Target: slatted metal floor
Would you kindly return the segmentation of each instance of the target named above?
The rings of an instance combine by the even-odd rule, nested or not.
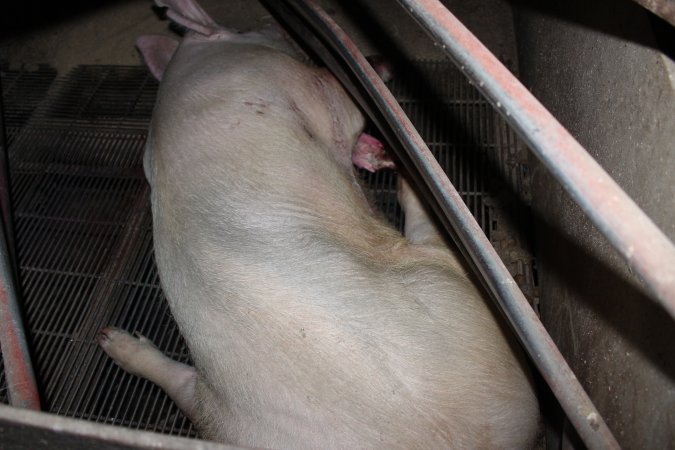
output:
[[[149,192],[142,170],[142,151],[158,85],[142,67],[82,66],[54,81],[53,72],[43,70],[43,74],[2,71],[5,114],[11,128],[9,147],[16,232],[27,327],[44,408],[53,413],[135,428],[188,436],[197,434],[191,424],[161,390],[148,382],[124,373],[97,347],[94,338],[99,327],[113,325],[145,335],[170,357],[187,363],[190,357],[163,298],[153,258]],[[408,74],[400,74],[390,86],[457,187],[460,194],[497,248],[512,258],[506,261],[526,290],[533,292],[531,259],[526,252],[513,252],[517,239],[510,235],[499,209],[505,191],[512,190],[527,196],[527,177],[524,149],[499,116],[458,71],[446,62],[422,62]],[[396,199],[396,174],[387,170],[375,174],[361,173],[376,203],[394,225],[401,228],[403,221]],[[0,401],[7,402],[4,377],[0,374]],[[40,101],[20,95],[16,92],[39,92]],[[426,81],[410,74],[423,73]]]
[[[20,130],[27,122],[39,104],[43,102],[49,89],[56,77],[56,70],[46,65],[41,66],[34,70],[26,70],[22,69],[10,70],[6,63],[0,62],[0,71],[2,87],[2,98],[5,105],[3,120],[5,129],[7,144],[11,144],[13,140]]]

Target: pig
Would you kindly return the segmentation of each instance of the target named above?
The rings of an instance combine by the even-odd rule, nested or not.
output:
[[[405,236],[389,226],[369,205],[356,176],[353,163],[372,170],[391,166],[377,140],[363,133],[365,117],[329,71],[309,65],[294,46],[273,30],[238,33],[219,26],[192,0],[157,0],[171,19],[188,29],[180,43],[165,37],[142,37],[137,44],[152,73],[161,81],[144,157],[144,168],[151,190],[155,255],[163,290],[194,362],[194,368],[171,360],[142,336],[111,327],[100,330],[97,339],[103,350],[128,372],[144,377],[162,387],[199,429],[204,438],[237,445],[267,448],[479,448],[522,449],[532,447],[538,431],[539,409],[527,363],[497,313],[447,245],[412,189],[403,181],[399,195],[406,217]]]

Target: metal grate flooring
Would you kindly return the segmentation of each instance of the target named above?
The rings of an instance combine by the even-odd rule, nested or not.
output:
[[[35,109],[44,99],[56,76],[56,70],[46,65],[40,67],[35,70],[28,70],[22,69],[10,70],[6,63],[0,62],[0,79],[2,86],[2,98],[5,105],[4,118],[7,145],[10,145],[17,134],[30,117]]]
[[[45,101],[40,104],[9,145],[13,197],[25,316],[45,410],[58,414],[135,428],[189,436],[196,435],[191,424],[161,390],[148,382],[125,374],[100,351],[94,340],[97,329],[106,324],[138,331],[154,341],[160,349],[177,360],[189,361],[188,352],[171,317],[161,291],[153,260],[149,192],[142,170],[142,154],[147,125],[153,108],[157,85],[142,67],[98,67],[78,67],[65,77],[54,82]],[[5,108],[11,112],[16,103],[6,99]]]
[[[142,67],[82,66],[51,83],[39,77],[16,77],[8,90],[8,73],[2,72],[6,119],[13,128],[9,148],[17,239],[26,323],[45,409],[53,413],[134,428],[195,437],[197,431],[160,389],[148,382],[122,372],[97,346],[93,338],[100,326],[113,325],[145,335],[170,357],[188,363],[189,354],[172,318],[160,288],[153,258],[149,192],[142,170],[142,151],[158,85]],[[501,231],[498,197],[508,189],[528,195],[524,148],[492,108],[456,69],[446,62],[421,62],[407,74],[399,74],[390,86],[485,231],[499,249],[512,248],[514,239]],[[395,227],[402,228],[403,220],[396,199],[396,173],[385,171],[374,174],[360,172],[374,201]],[[507,262],[525,286],[532,281],[531,258],[526,255]],[[50,93],[39,103],[11,92],[39,92],[43,95]],[[7,402],[4,377],[0,371],[0,401]]]

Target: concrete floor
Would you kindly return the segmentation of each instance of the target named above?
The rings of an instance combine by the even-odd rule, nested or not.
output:
[[[134,40],[142,34],[169,34],[168,22],[160,19],[149,0],[126,0],[95,2],[85,5],[81,8],[71,5],[75,0],[61,2],[65,8],[49,17],[50,11],[44,11],[43,16],[34,17],[27,11],[11,12],[2,19],[11,30],[0,33],[0,60],[8,61],[11,67],[32,67],[38,64],[48,64],[56,68],[59,73],[64,73],[79,64],[109,64],[120,65],[139,64],[140,60],[134,48]],[[318,1],[329,13],[357,42],[365,54],[394,54],[399,57],[422,59],[439,59],[443,57],[439,50],[394,0],[361,0],[346,2],[333,0]],[[516,55],[512,13],[509,4],[504,0],[445,0],[448,7],[500,58],[515,63]],[[255,0],[200,0],[201,5],[221,24],[244,31],[272,23],[274,18]]]

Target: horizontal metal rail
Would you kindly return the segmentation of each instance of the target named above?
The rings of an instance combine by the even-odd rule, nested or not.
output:
[[[440,45],[466,75],[498,110],[571,197],[635,272],[656,301],[675,319],[675,247],[664,234],[557,120],[466,27],[437,0],[397,0]]]
[[[266,0],[268,7],[306,45],[320,57],[352,94],[379,128],[401,161],[416,181],[423,181],[422,187],[426,187],[436,202],[435,206],[447,228],[486,286],[532,360],[539,370],[587,446],[592,449],[607,448],[618,448],[618,444],[522,293],[455,189],[395,99],[355,45],[330,17],[310,0]]]

